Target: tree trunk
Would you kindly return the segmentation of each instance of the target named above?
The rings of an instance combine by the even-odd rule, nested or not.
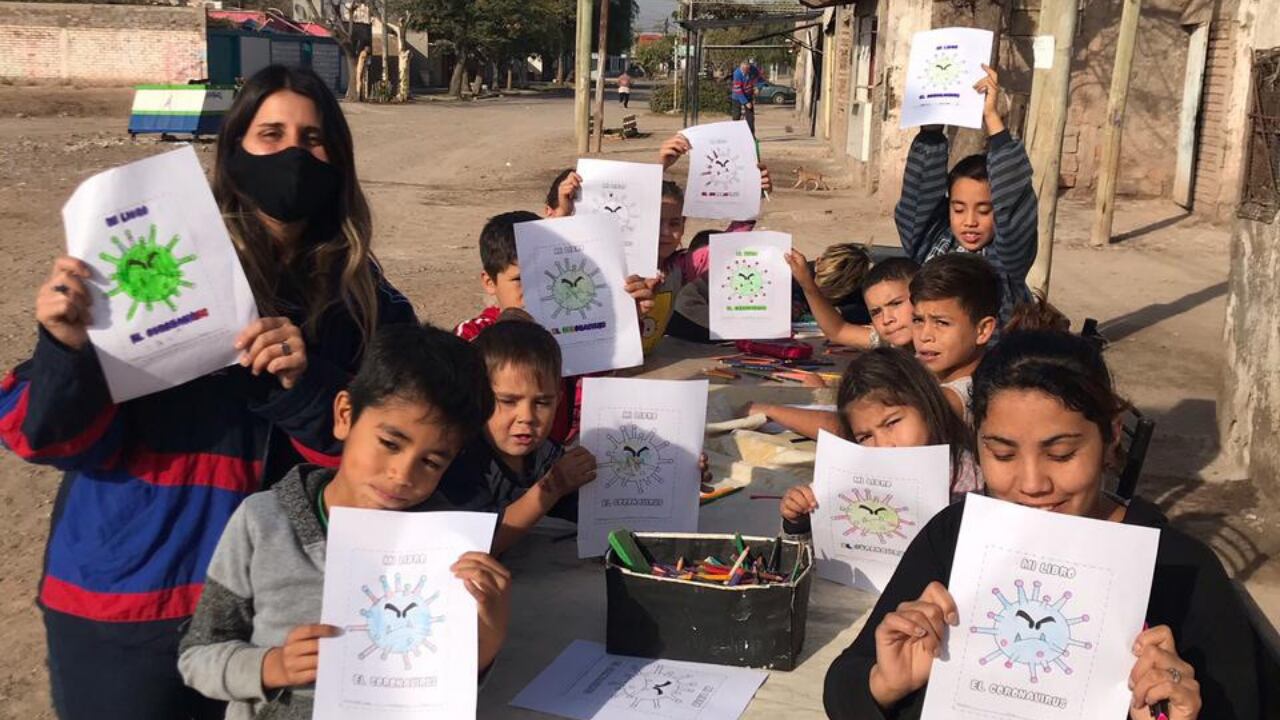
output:
[[[514,66],[510,63],[507,64],[506,81],[506,88],[508,91],[513,90],[514,86],[513,67]]]
[[[563,85],[565,81],[565,54],[562,50],[557,54],[556,63],[555,83],[558,85]]]
[[[465,70],[465,65],[460,57],[455,62],[449,88],[450,95],[458,98],[462,98]]]
[[[380,12],[379,17],[381,29],[381,43],[382,47],[381,54],[382,64],[381,71],[381,80],[385,91],[389,90],[390,79],[389,72],[390,63],[389,50],[388,31],[386,13],[386,0],[383,0],[380,6]]]
[[[352,82],[356,84],[358,89],[358,100],[363,101],[367,98],[366,92],[367,84],[366,80],[368,60],[370,56],[370,49],[367,47],[362,49],[356,64],[356,72]]]
[[[400,102],[408,102],[410,95],[410,90],[411,54],[408,48],[402,44],[399,56],[399,90],[397,94],[397,100]]]
[[[343,48],[343,56],[345,60],[347,68],[348,83],[344,99],[350,102],[360,102],[360,96],[359,73],[356,54],[351,51],[355,48]]]

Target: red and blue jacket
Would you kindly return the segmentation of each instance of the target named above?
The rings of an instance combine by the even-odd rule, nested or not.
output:
[[[360,357],[360,333],[347,312],[339,306],[327,315],[308,344],[308,368],[293,389],[284,390],[272,375],[253,376],[238,364],[163,392],[114,405],[93,348],[68,349],[41,328],[33,355],[0,382],[0,442],[27,461],[53,466],[65,472],[54,509],[39,600],[45,609],[103,622],[141,622],[179,619],[192,615],[200,596],[208,563],[230,516],[245,497],[273,479],[271,466],[285,471],[295,457],[335,466],[340,447],[332,436],[332,405],[335,394],[345,387]],[[415,321],[412,305],[397,291],[380,279],[379,324]]]

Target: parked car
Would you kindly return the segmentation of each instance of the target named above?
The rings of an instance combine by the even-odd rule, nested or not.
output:
[[[790,87],[774,84],[767,81],[763,81],[756,86],[756,96],[758,100],[763,103],[771,103],[780,105],[796,102],[796,90]]]

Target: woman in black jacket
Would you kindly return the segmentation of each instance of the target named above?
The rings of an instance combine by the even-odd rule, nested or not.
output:
[[[1118,448],[1120,416],[1127,406],[1116,394],[1100,352],[1088,341],[1066,333],[1039,331],[1013,333],[987,354],[974,376],[974,410],[979,456],[989,496],[1047,511],[1157,528],[1161,531],[1146,619],[1149,629],[1134,638],[1135,665],[1128,680],[1133,693],[1130,720],[1152,720],[1151,706],[1167,701],[1169,720],[1251,719],[1261,717],[1253,633],[1244,610],[1215,554],[1204,544],[1169,525],[1155,505],[1137,498],[1125,503],[1101,491],[1105,467]],[[965,505],[957,502],[933,518],[911,544],[856,641],[828,668],[823,699],[828,715],[837,720],[920,717],[933,660],[959,622],[955,603],[947,589]]]

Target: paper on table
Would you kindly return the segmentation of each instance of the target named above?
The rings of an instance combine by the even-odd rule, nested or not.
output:
[[[681,131],[691,146],[688,156],[689,169],[685,191],[684,216],[694,218],[738,220],[751,220],[759,216],[761,187],[755,141],[745,121],[727,121],[694,126]]]
[[[636,305],[625,289],[625,265],[623,247],[615,241],[616,231],[612,221],[596,215],[582,215],[515,224],[515,236],[527,311],[556,337],[563,353],[562,374],[566,377],[635,366],[644,363]]]
[[[741,716],[768,675],[765,671],[680,661],[659,660],[607,654],[604,645],[575,639],[558,657],[510,702],[513,706],[579,720],[652,720],[657,717],[672,720],[734,720]]]
[[[581,428],[582,445],[596,457],[598,465],[597,479],[579,490],[578,535],[579,557],[602,556],[608,547],[608,533],[623,526],[635,531],[697,532],[700,480],[698,458],[702,451],[708,391],[707,380],[673,381],[621,378],[584,378],[582,391]]]
[[[1150,592],[1159,537],[1158,530],[1037,510],[969,493],[966,502],[948,588],[957,605],[961,625],[950,631],[945,659],[934,660],[921,718],[938,720],[959,717],[1010,720],[1084,720],[1125,717],[1131,693],[1126,684],[1134,662],[1132,643],[1142,629]]]
[[[710,242],[709,308],[711,339],[770,339],[791,337],[791,274],[784,255],[792,249],[790,234],[767,231],[754,231],[711,235]]]
[[[617,225],[616,237],[621,240],[624,247],[627,274],[649,278],[656,277],[658,272],[658,242],[660,221],[663,166],[656,164],[611,161],[585,158],[577,161],[577,172],[582,178],[581,195],[575,206],[575,215],[598,215],[608,218]]]
[[[489,551],[497,521],[496,514],[456,512],[393,512],[340,507],[330,510],[321,622],[343,628],[342,636],[320,640],[319,672],[316,684],[313,720],[354,720],[384,718],[393,713],[455,718],[475,718],[478,666],[477,603],[449,568],[466,551]]]
[[[81,184],[62,209],[68,254],[84,261],[93,271],[89,285],[94,311],[88,335],[97,354],[113,401],[118,403],[180,385],[236,362],[239,354],[233,346],[236,335],[257,317],[256,304],[193,147],[188,146],[96,174]]]
[[[949,445],[900,448],[867,448],[824,431],[820,431],[816,455],[813,489],[819,508],[810,516],[819,577],[881,593],[912,540],[932,517],[949,505],[950,451]]]
[[[915,33],[912,38],[907,79],[901,117],[901,128],[938,124],[974,128],[982,128],[984,96],[973,89],[973,85],[986,75],[981,66],[990,62],[993,35],[992,31],[969,28],[943,28]]]

